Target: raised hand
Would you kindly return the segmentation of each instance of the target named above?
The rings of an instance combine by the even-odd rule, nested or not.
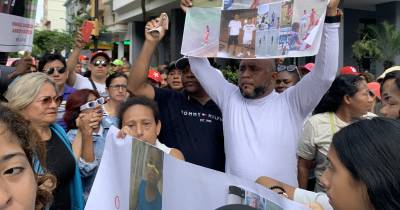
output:
[[[180,5],[182,10],[186,13],[189,8],[192,7],[192,0],[181,0],[181,1]]]
[[[334,16],[338,15],[338,6],[340,2],[340,0],[330,0],[330,1],[327,8],[327,16]]]
[[[75,50],[76,48],[81,49],[83,49],[85,47],[87,43],[83,40],[82,35],[80,31],[78,31],[75,37],[74,44]]]
[[[159,17],[150,21],[146,24],[145,30],[145,34],[146,40],[158,43],[164,37],[166,32],[168,29],[169,21],[168,17],[166,13],[162,13]]]

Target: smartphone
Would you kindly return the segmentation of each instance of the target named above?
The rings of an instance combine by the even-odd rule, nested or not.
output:
[[[83,41],[87,43],[88,42],[89,42],[91,37],[91,33],[94,27],[94,24],[90,21],[85,21],[82,26],[80,30],[80,33],[81,31]]]

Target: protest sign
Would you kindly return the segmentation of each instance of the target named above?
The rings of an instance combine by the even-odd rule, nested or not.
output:
[[[114,209],[137,209],[168,210],[187,209],[194,210],[215,209],[231,203],[228,198],[230,185],[244,190],[244,198],[241,203],[255,207],[261,210],[269,209],[276,210],[308,210],[304,206],[286,199],[251,180],[247,180],[175,159],[152,146],[140,141],[134,140],[130,137],[123,139],[117,139],[118,128],[112,127],[108,133],[104,151],[100,166],[85,208],[89,210]],[[149,201],[148,194],[144,196],[145,188],[150,186],[147,190],[152,189],[152,197]]]
[[[13,52],[26,50],[31,52],[32,46],[35,23],[37,0],[11,0],[7,1],[0,1],[0,24],[2,27],[2,34],[0,37],[0,52]]]
[[[322,34],[323,26],[328,0],[224,0],[220,7],[216,7],[218,2],[208,5],[201,1],[187,12],[181,54],[189,56],[199,57],[244,58],[266,58],[311,56],[317,54],[319,47]]]

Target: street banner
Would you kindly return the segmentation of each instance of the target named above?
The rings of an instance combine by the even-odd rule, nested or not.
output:
[[[106,140],[106,144],[101,162],[85,208],[87,210],[124,210],[129,209],[134,210],[138,209],[151,210],[178,210],[182,209],[199,210],[212,210],[230,204],[242,204],[252,206],[260,210],[308,210],[305,206],[289,200],[257,184],[252,180],[247,180],[179,160],[143,142],[127,137],[123,139],[117,138],[118,129],[113,127],[109,130]],[[243,196],[238,196],[234,194],[239,190]]]
[[[317,54],[320,44],[327,4],[330,0],[218,0],[193,0],[193,7],[187,11],[181,53],[188,56],[203,57],[238,58],[236,59],[251,58],[267,58],[312,56]]]
[[[0,24],[2,27],[2,33],[0,37],[0,52],[7,52],[28,51],[32,50],[33,35],[35,26],[35,20],[36,14],[37,0],[8,0],[6,1],[0,1]]]

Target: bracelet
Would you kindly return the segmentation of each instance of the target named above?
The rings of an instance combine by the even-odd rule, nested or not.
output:
[[[273,186],[269,188],[271,189],[269,190],[273,190],[272,191],[276,189],[280,190],[280,192],[276,192],[279,194],[287,198],[288,198],[288,195],[283,187],[279,186]]]
[[[340,23],[341,21],[341,16],[326,16],[325,19],[325,23]]]

